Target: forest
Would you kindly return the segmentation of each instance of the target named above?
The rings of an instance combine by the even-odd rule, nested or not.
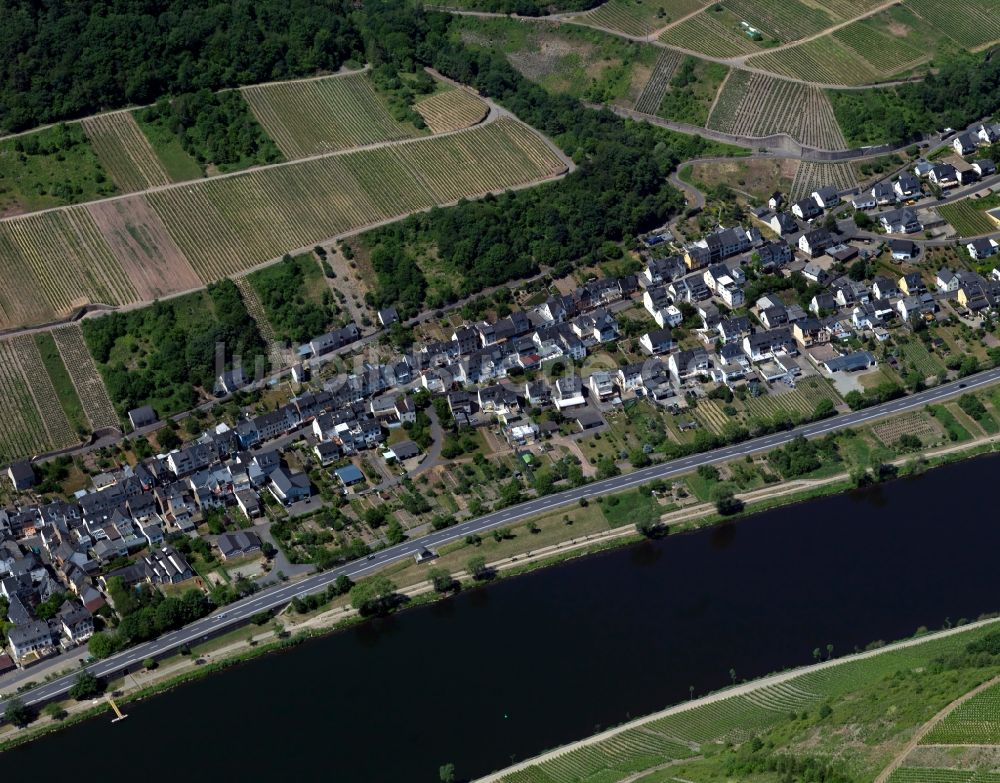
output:
[[[344,0],[235,0],[225,3],[207,3],[191,0],[0,0],[0,127],[12,132],[59,119],[75,118],[101,110],[154,102],[162,96],[275,80],[340,68],[347,60],[364,60],[364,48],[358,31],[349,14],[354,5]]]
[[[147,403],[152,404],[161,418],[191,408],[198,400],[197,387],[211,391],[217,374],[216,351],[221,345],[224,363],[229,364],[241,356],[249,375],[256,357],[266,355],[266,347],[234,283],[224,280],[209,286],[206,292],[159,302],[143,309],[112,313],[104,317],[83,321],[84,336],[104,378],[111,398],[122,412]]]

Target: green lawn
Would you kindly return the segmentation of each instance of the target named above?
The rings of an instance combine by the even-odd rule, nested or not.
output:
[[[613,495],[605,497],[601,506],[602,511],[611,527],[617,527],[644,522],[657,522],[660,518],[662,512],[659,504],[651,494],[644,494],[636,490],[617,495]]]
[[[65,413],[70,424],[77,433],[81,433],[89,431],[90,426],[80,399],[60,353],[51,334],[47,332],[39,332],[33,337],[41,355],[43,364],[54,386],[60,405]]]
[[[133,116],[141,130],[149,141],[168,176],[173,182],[178,182],[201,178],[204,174],[202,168],[192,155],[187,153],[183,148],[179,138],[161,123],[146,122],[141,117],[141,112],[134,112]]]
[[[955,441],[962,441],[970,439],[971,435],[967,429],[961,425],[951,411],[943,405],[928,406],[931,414],[944,426],[950,440]]]

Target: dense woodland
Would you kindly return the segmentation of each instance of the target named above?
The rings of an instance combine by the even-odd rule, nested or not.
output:
[[[326,331],[336,321],[339,311],[330,290],[316,279],[315,275],[310,279],[309,272],[318,268],[310,256],[291,257],[286,255],[282,262],[251,274],[250,281],[264,308],[268,321],[272,326],[278,339],[285,342],[304,342]],[[321,302],[316,302],[306,297],[307,290],[321,287],[323,291]]]
[[[274,163],[283,160],[280,151],[253,116],[247,103],[237,91],[214,92],[206,88],[193,93],[184,93],[171,100],[164,98],[140,112],[141,121],[160,125],[178,138],[184,150],[202,164],[212,163],[223,167]]]
[[[904,142],[917,139],[923,133],[948,127],[959,128],[1000,111],[1000,58],[994,57],[984,62],[983,58],[969,55],[947,62],[935,73],[930,75],[922,82],[906,84],[892,89],[837,91],[831,93],[835,114],[849,144],[854,146],[887,142]]]
[[[254,357],[265,355],[266,347],[234,283],[225,280],[208,286],[209,305],[198,305],[200,294],[165,301],[137,310],[113,313],[83,322],[85,339],[103,374],[110,396],[122,411],[153,401],[159,415],[164,416],[191,408],[197,401],[196,386],[212,391],[217,370],[215,361],[217,345],[223,346],[224,359],[227,364],[241,356],[246,367],[253,368]]]
[[[241,0],[210,4],[194,0],[0,0],[0,128],[17,131],[53,120],[76,117],[123,105],[152,103],[163,96],[292,77],[337,68],[350,59],[363,60],[363,44],[349,13],[353,5],[345,0]]]

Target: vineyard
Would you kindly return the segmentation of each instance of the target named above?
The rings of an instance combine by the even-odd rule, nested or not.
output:
[[[812,416],[819,402],[827,399],[835,405],[841,404],[841,400],[831,385],[821,378],[813,377],[798,380],[795,388],[776,394],[768,394],[756,397],[748,397],[745,401],[747,412],[751,417],[769,419],[778,414],[796,412],[804,416]]]
[[[14,338],[0,341],[0,404],[4,413],[0,420],[0,463],[19,457],[29,457],[42,452],[71,445],[78,440],[62,408],[50,378],[44,367],[37,347],[31,335],[21,335]]]
[[[963,47],[977,49],[1000,39],[1000,16],[997,12],[995,0],[968,0],[962,4],[961,12],[957,13],[949,5],[938,0],[910,0],[907,4],[915,13]]]
[[[123,192],[136,191],[170,182],[153,148],[142,132],[130,112],[116,112],[111,114],[98,115],[84,119],[82,125],[103,167]]]
[[[85,207],[74,207],[0,221],[0,327],[42,322],[86,304],[97,302],[114,305],[126,304],[137,299],[136,293]]]
[[[886,34],[876,28],[867,20],[861,20],[834,32],[833,37],[845,45],[870,64],[879,74],[888,75],[904,70],[929,58],[933,52],[922,51],[898,37]]]
[[[830,27],[835,23],[833,18],[822,10],[794,0],[724,0],[723,5],[752,26],[778,40],[785,42],[794,41],[820,32]]]
[[[640,38],[645,37],[664,27],[672,21],[695,11],[704,5],[700,0],[670,0],[664,3],[646,3],[641,0],[609,0],[593,10],[574,17],[573,21],[598,27],[619,31],[629,36]]]
[[[109,397],[103,381],[85,344],[80,325],[75,324],[56,329],[51,332],[83,406],[84,411],[93,429],[114,428],[120,427],[120,422]]]
[[[481,122],[487,114],[489,108],[481,99],[464,89],[452,89],[441,92],[419,101],[414,105],[414,109],[422,116],[428,127],[434,133],[439,133],[463,129]]]
[[[807,196],[820,187],[827,186],[833,186],[839,191],[849,190],[855,187],[857,183],[857,175],[851,163],[819,163],[802,161],[793,181],[790,197],[793,202]]]
[[[417,135],[416,129],[393,118],[367,73],[362,72],[310,80],[273,83],[242,88],[242,93],[258,121],[288,159],[301,158],[316,154],[386,141],[403,139]]]
[[[309,160],[296,164],[256,170],[232,177],[149,193],[149,202],[204,282],[239,273],[297,248],[310,246],[321,240],[420,209],[553,176],[565,168],[537,134],[516,121],[503,119],[459,133],[403,144]]]
[[[941,427],[937,424],[935,420],[923,412],[913,412],[900,416],[896,416],[872,426],[872,433],[887,446],[893,445],[904,435],[910,435],[920,438],[923,443],[927,444],[939,441],[942,435]]]
[[[979,693],[958,706],[927,733],[922,740],[922,744],[971,744],[1000,745],[1000,686],[994,685]]]
[[[1000,783],[1000,773],[981,771],[941,768],[901,767],[893,772],[888,779],[888,783]]]
[[[763,137],[779,133],[787,134],[804,145],[824,149],[845,149],[847,145],[826,94],[819,88],[743,71],[734,71],[727,82],[708,121],[709,128],[744,136]]]
[[[670,50],[663,50],[659,55],[649,78],[635,103],[636,111],[655,115],[669,88],[672,76],[684,57],[678,53]]]
[[[715,11],[707,10],[660,34],[659,40],[665,44],[715,57],[729,58],[740,55],[749,55],[760,51],[760,47],[751,40],[735,26],[728,26],[715,18]]]
[[[901,37],[879,29],[878,20],[866,19],[852,23],[826,36],[780,51],[755,57],[748,61],[751,65],[795,78],[831,84],[853,85],[872,82],[910,69],[930,58],[934,52],[916,40],[912,43]]]
[[[931,353],[920,339],[908,339],[903,342],[901,338],[899,345],[901,362],[906,367],[912,367],[923,379],[936,375],[945,369],[945,365],[938,357]]]
[[[900,671],[923,670],[931,660],[962,649],[971,641],[997,628],[993,625],[976,631],[958,634],[813,670],[776,683],[749,689],[745,693],[686,708],[682,705],[664,715],[627,727],[597,742],[580,746],[500,777],[501,783],[574,783],[636,779],[635,773],[694,755],[710,754],[726,743],[739,743],[788,719],[789,714],[811,711],[822,703],[846,696],[856,700],[865,688],[885,681]],[[964,777],[912,776],[905,768],[896,772],[890,780],[911,783],[973,781],[972,773],[961,773]],[[980,708],[987,721],[993,721],[1000,710],[1000,702]],[[974,783],[1000,783],[996,778],[975,777]]]
[[[958,235],[968,237],[982,235],[994,232],[996,228],[994,224],[983,209],[977,207],[975,203],[967,198],[959,201],[938,207],[939,215],[954,227]]]

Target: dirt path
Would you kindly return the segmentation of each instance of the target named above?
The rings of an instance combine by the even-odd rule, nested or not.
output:
[[[920,744],[920,740],[927,734],[943,719],[958,707],[984,690],[999,682],[1000,682],[1000,674],[974,688],[945,707],[921,727],[917,731],[900,752],[875,779],[874,783],[885,783],[893,772],[902,765],[908,755]]]

